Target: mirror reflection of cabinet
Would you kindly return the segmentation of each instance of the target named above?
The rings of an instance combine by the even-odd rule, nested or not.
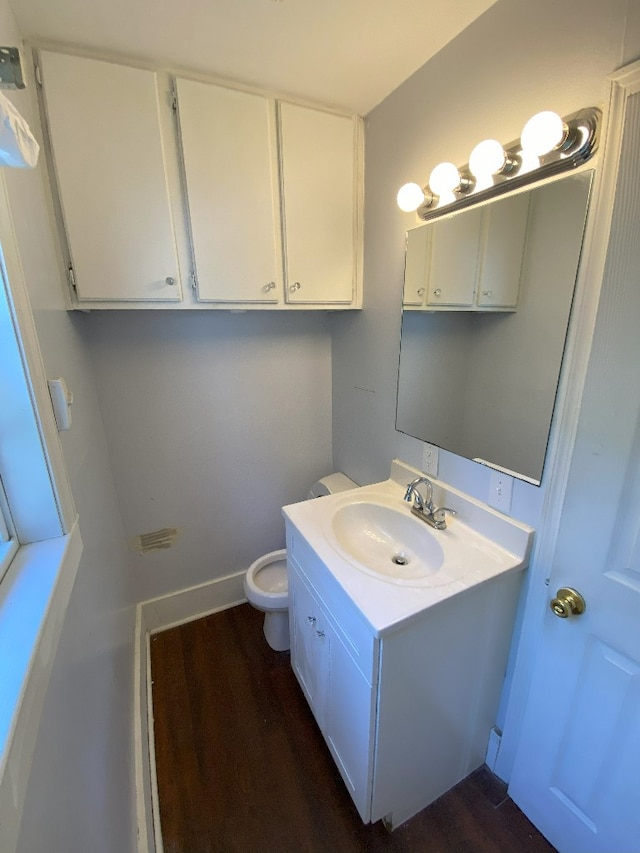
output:
[[[464,210],[454,216],[415,229],[408,234],[396,425],[397,430],[470,459],[480,460],[538,484],[542,476],[582,244],[592,173],[586,171],[535,187],[517,195],[500,198],[483,207]],[[486,248],[478,268],[478,300],[493,300],[498,307],[433,309],[426,301],[426,271],[431,267],[433,237],[440,222],[464,219],[480,210],[491,213],[490,219],[485,218],[482,235]],[[518,279],[517,311],[504,308],[508,296],[499,291],[498,282]],[[526,234],[520,233],[526,209]]]
[[[529,194],[520,194],[493,204],[464,212],[414,229],[408,233],[405,277],[404,306],[409,309],[461,311],[516,311],[524,253],[529,204]]]
[[[405,269],[403,297],[403,306],[407,309],[424,307],[425,301],[427,272],[430,264],[431,240],[431,230],[425,226],[420,226],[407,232],[406,242]]]
[[[453,308],[470,309],[474,307],[481,238],[482,212],[479,208],[470,212],[471,215],[440,220],[428,227],[432,229],[431,246],[431,258],[427,273],[426,305],[431,309],[444,308],[448,310]]]

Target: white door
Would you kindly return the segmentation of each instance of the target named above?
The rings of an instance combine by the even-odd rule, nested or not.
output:
[[[587,607],[583,615],[559,618],[547,607],[524,722],[509,791],[512,798],[561,853],[637,853],[640,849],[640,330],[640,242],[637,236],[640,207],[640,94],[629,98],[617,192],[602,291],[567,490],[550,577],[549,598],[561,587],[575,587],[584,597]]]
[[[326,728],[325,736],[344,781],[363,821],[368,822],[370,818],[370,806],[371,794],[369,786],[374,700],[373,689],[349,653],[341,638],[325,619],[325,631],[329,640],[328,649],[329,653],[327,687]]]
[[[287,289],[286,298],[289,303],[316,303],[347,304],[353,301],[355,281],[356,185],[356,123],[354,118],[331,114],[293,104],[280,102],[279,108],[284,226]]]
[[[299,681],[319,726],[323,729],[325,718],[324,710],[326,689],[327,657],[325,638],[324,623],[319,606],[309,589],[297,573],[290,572],[289,576],[291,589],[293,615],[292,624],[292,644],[291,655],[292,667]]]
[[[277,303],[282,295],[282,269],[274,102],[264,96],[195,81],[177,78],[176,83],[182,152],[199,301]]]
[[[181,301],[180,276],[161,131],[160,110],[170,108],[160,101],[156,73],[143,69],[123,66],[104,61],[43,51],[40,55],[47,116],[62,211],[79,301]]]

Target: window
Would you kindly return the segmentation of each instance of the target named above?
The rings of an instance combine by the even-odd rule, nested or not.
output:
[[[9,512],[8,504],[1,479],[0,482],[0,582],[17,550],[18,545]]]
[[[15,849],[31,759],[56,645],[82,551],[74,506],[58,436],[13,227],[4,175],[0,168],[0,672],[0,844],[7,853]],[[46,636],[46,654],[39,653],[39,642]]]

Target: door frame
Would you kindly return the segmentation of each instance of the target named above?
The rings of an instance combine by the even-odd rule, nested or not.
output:
[[[616,189],[627,99],[640,90],[640,60],[610,74],[609,101],[603,113],[599,151],[586,224],[581,260],[577,280],[575,302],[559,390],[543,484],[546,486],[541,527],[537,534],[526,580],[526,597],[522,625],[515,661],[513,679],[506,708],[503,734],[493,769],[507,783],[510,779],[528,699],[537,646],[547,606],[549,577],[558,537],[559,527],[576,437],[607,253]]]

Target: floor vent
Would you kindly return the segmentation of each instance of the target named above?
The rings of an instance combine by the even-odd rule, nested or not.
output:
[[[169,549],[175,545],[179,534],[179,529],[175,528],[164,528],[148,533],[140,534],[131,541],[131,547],[140,554],[143,555],[153,551]]]

